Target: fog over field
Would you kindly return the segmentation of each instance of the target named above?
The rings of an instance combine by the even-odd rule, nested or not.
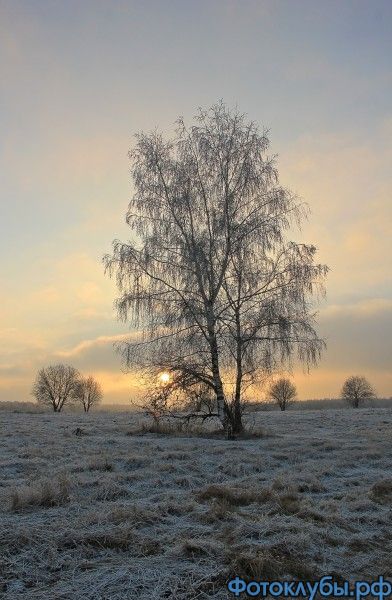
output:
[[[392,452],[391,441],[392,409],[385,408],[353,410],[258,412],[247,416],[248,429],[255,437],[229,442],[206,432],[204,438],[187,433],[178,436],[148,433],[148,423],[133,413],[33,414],[1,413],[1,479],[0,567],[1,593],[5,600],[33,600],[82,598],[88,600],[230,598],[225,586],[229,575],[281,580],[310,579],[332,574],[336,580],[375,579],[377,575],[392,573],[391,550]]]

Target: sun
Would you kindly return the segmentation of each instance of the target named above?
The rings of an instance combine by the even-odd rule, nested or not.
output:
[[[164,372],[159,375],[159,379],[162,384],[166,384],[169,383],[170,379],[170,375],[168,372]]]

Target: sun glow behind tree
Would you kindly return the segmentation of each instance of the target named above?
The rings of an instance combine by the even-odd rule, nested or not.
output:
[[[167,372],[162,372],[159,376],[159,382],[163,385],[167,385],[170,381],[170,374]]]

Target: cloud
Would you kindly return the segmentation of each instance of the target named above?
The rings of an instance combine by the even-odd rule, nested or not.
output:
[[[62,357],[74,357],[94,348],[106,347],[110,344],[114,344],[116,342],[127,341],[131,339],[136,339],[136,334],[128,333],[127,334],[123,334],[108,336],[100,336],[94,339],[86,340],[81,342],[72,348],[68,350],[60,351],[56,352],[56,355]]]
[[[331,319],[351,317],[361,319],[376,316],[387,313],[392,314],[392,300],[384,298],[371,298],[373,299],[364,300],[354,304],[333,304],[323,308],[320,312],[320,316],[324,319]]]
[[[342,369],[355,371],[368,369],[380,373],[385,386],[387,372],[391,374],[392,339],[390,335],[385,334],[392,329],[392,300],[385,298],[372,298],[351,304],[337,304],[326,307],[319,314],[319,330],[321,334],[327,341],[327,349],[321,361],[320,367],[338,371]],[[382,387],[382,393],[390,395],[392,390]],[[318,377],[318,370],[314,376]]]

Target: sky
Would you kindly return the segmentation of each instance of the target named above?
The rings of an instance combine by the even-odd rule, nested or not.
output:
[[[303,239],[317,246],[319,261],[330,265],[326,300],[319,305],[319,331],[329,346],[317,368],[306,374],[300,367],[293,374],[300,398],[338,397],[344,378],[352,374],[366,375],[380,396],[392,396],[391,180],[392,138],[392,38],[390,31],[392,4],[389,0],[148,0],[144,1],[122,0],[0,0],[0,400],[31,401],[31,385],[39,367],[66,361],[102,383],[106,403],[126,403],[137,394],[141,384],[132,373],[124,373],[119,356],[113,350],[113,342],[127,337],[130,327],[117,321],[113,303],[117,294],[115,283],[104,275],[101,260],[115,238],[125,241],[131,236],[124,217],[132,190],[127,152],[133,145],[135,132],[158,128],[170,136],[174,122],[180,114],[189,122],[199,106],[207,107],[221,99],[270,130],[271,151],[277,154],[280,182],[306,200],[312,212],[302,231]]]

